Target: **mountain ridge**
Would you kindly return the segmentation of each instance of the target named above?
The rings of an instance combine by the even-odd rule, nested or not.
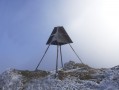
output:
[[[10,69],[4,72],[0,75],[0,90],[119,90],[119,65],[111,68],[106,68],[96,69],[88,66],[88,65],[72,62],[74,61],[70,61],[64,64],[64,68],[59,70],[57,76],[56,75],[54,71],[45,71],[41,70],[35,71],[22,70]]]

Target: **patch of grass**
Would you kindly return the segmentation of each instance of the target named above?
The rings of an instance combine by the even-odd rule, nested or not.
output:
[[[43,77],[45,77],[50,74],[49,72],[40,70],[38,71],[30,71],[26,70],[24,71],[19,71],[19,75],[20,74],[25,77],[30,79],[34,78],[35,79]]]
[[[89,65],[77,63],[74,65],[74,68],[86,68],[90,69],[92,67],[87,66]]]
[[[92,68],[87,65],[82,63],[76,63],[73,61],[69,61],[69,62],[64,64],[63,70],[68,70],[80,68],[89,69],[90,69]]]
[[[62,70],[58,71],[58,77],[61,81],[62,80],[68,76],[68,74]]]
[[[23,88],[20,90],[25,90],[27,82],[31,81],[32,79],[36,79],[45,77],[51,73],[49,72],[40,70],[36,71],[31,71],[25,70],[21,71],[23,70],[19,70],[17,73],[22,75],[24,77],[22,81],[23,85]]]
[[[92,77],[90,73],[84,73],[80,74],[79,78],[82,80],[88,80],[92,79]]]
[[[92,70],[90,69],[85,72],[79,71],[81,72],[76,71],[72,71],[68,72],[61,70],[58,72],[58,77],[61,81],[62,80],[67,77],[74,77],[78,78],[82,80],[88,80],[93,79],[92,74],[96,73]]]

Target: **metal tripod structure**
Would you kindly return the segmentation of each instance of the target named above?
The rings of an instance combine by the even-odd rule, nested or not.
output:
[[[62,69],[63,67],[63,63],[62,54],[62,50],[61,45],[57,45],[57,50],[56,63],[56,73],[58,73],[58,60],[59,54],[59,50],[60,48],[60,53],[61,63]],[[36,70],[37,72],[38,68],[43,60],[43,59],[45,56],[50,46],[49,44],[45,51],[42,57],[35,70]],[[80,61],[83,65],[83,63],[81,59],[75,51],[73,47],[69,44],[70,47],[74,53]]]
[[[63,69],[63,61],[62,54],[62,50],[61,46],[67,44],[69,44],[70,48],[72,49],[74,53],[78,58],[82,64],[83,64],[82,60],[80,58],[77,53],[76,53],[74,49],[71,45],[70,43],[73,43],[69,36],[68,35],[65,30],[62,26],[58,27],[55,27],[48,40],[46,44],[48,45],[48,46],[45,51],[42,57],[35,70],[37,71],[39,66],[43,60],[43,59],[45,56],[51,44],[52,45],[57,45],[57,49],[56,64],[56,73],[58,73],[58,65],[59,51],[60,53],[61,65]]]

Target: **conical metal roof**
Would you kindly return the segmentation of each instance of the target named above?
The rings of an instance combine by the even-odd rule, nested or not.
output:
[[[57,26],[59,27],[54,27],[54,28],[46,44],[49,45],[47,44],[56,45],[62,45],[70,43],[73,43],[69,36],[63,27],[64,26]]]

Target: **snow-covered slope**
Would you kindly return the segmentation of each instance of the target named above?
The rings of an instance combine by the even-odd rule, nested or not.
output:
[[[119,90],[119,66],[113,67],[114,68],[104,69],[95,69],[90,67],[86,65],[79,64],[72,61],[70,61],[64,65],[64,69],[59,71],[58,75],[57,76],[53,73],[55,72],[40,71],[42,70],[36,71],[24,71],[12,69],[10,69],[4,72],[0,75],[0,90]]]

